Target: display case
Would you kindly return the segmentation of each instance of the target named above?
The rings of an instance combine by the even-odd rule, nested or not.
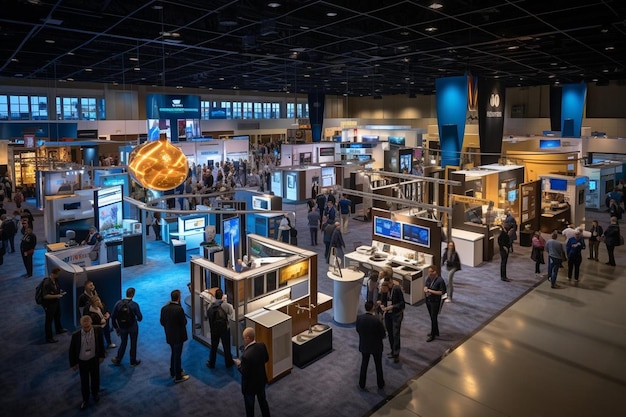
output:
[[[266,371],[269,383],[291,372],[293,363],[292,356],[292,317],[277,310],[266,310],[262,309],[245,315],[246,323],[246,327],[251,327],[255,329],[256,342],[264,342],[268,350],[270,359],[266,364]]]

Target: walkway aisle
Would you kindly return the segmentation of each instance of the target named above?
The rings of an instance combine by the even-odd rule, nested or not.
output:
[[[551,416],[609,416],[626,415],[624,397],[626,391],[626,276],[624,269],[626,258],[624,246],[616,249],[617,268],[584,259],[581,270],[581,281],[578,287],[568,284],[566,269],[561,270],[558,282],[561,288],[551,289],[547,280],[525,296],[429,370],[412,381],[387,404],[372,415],[401,417],[408,416],[432,417]],[[606,247],[601,247],[599,259],[606,258]]]

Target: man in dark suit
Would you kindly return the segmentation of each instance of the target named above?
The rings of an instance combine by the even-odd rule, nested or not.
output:
[[[69,360],[71,369],[75,371],[79,369],[81,384],[82,402],[79,409],[83,410],[87,408],[91,387],[91,393],[95,402],[99,402],[100,378],[100,365],[103,361],[105,357],[105,351],[103,338],[101,329],[92,326],[92,320],[90,316],[86,315],[81,317],[80,322],[81,326],[81,330],[75,332],[72,336],[69,351]]]
[[[261,413],[263,417],[270,417],[269,405],[266,398],[265,387],[267,383],[267,377],[265,367],[265,363],[269,362],[269,355],[266,347],[264,343],[255,341],[255,332],[253,328],[247,327],[243,332],[244,350],[240,359],[234,359],[235,364],[237,365],[242,376],[242,391],[244,398],[246,413],[246,417],[254,417],[254,411],[255,397],[258,398]]]
[[[183,382],[189,379],[189,375],[184,374],[181,363],[181,359],[184,342],[188,339],[186,327],[187,321],[184,311],[180,303],[181,294],[180,290],[176,289],[171,292],[171,301],[161,309],[160,322],[164,328],[166,337],[166,342],[171,346],[170,376],[175,379],[175,383]]]
[[[369,299],[365,304],[366,313],[359,315],[356,322],[356,330],[359,335],[359,350],[362,354],[362,358],[359,381],[359,388],[365,389],[366,378],[370,355],[373,355],[376,371],[378,389],[382,389],[385,384],[383,376],[382,362],[383,344],[383,340],[385,336],[385,328],[381,321],[375,314],[374,303]]]

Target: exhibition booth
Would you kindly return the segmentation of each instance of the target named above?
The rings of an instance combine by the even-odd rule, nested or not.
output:
[[[607,161],[603,162],[587,165],[582,168],[581,174],[589,178],[587,185],[586,196],[585,202],[587,208],[596,209],[604,209],[608,207],[605,200],[608,192],[612,191],[618,183],[623,174],[624,168],[624,163],[619,161]]]
[[[294,362],[294,350],[298,350],[298,358],[318,357],[332,349],[332,331],[326,326],[317,326],[317,314],[332,308],[332,297],[317,292],[317,253],[304,250],[278,241],[253,234],[247,234],[242,258],[248,261],[242,269],[229,265],[222,256],[215,256],[214,261],[201,257],[191,257],[192,320],[193,338],[210,346],[210,328],[206,316],[206,310],[214,300],[215,288],[222,288],[229,303],[234,306],[235,315],[231,333],[233,354],[238,356],[241,343],[240,334],[245,326],[255,327],[257,340],[266,343],[271,356],[267,366],[269,381],[290,373],[293,363],[299,366],[305,364]],[[326,337],[329,343],[319,343]]]
[[[585,212],[585,192],[588,185],[588,178],[585,176],[576,176],[576,177],[557,175],[540,176],[542,186],[541,215],[541,219],[540,230],[544,233],[551,233],[555,230],[561,231],[566,228],[569,224],[579,225],[584,224]]]

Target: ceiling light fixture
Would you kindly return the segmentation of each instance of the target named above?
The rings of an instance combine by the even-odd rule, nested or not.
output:
[[[606,48],[605,46],[605,51],[612,51],[616,48],[613,46],[607,46]]]
[[[83,71],[87,72],[91,72],[94,70],[91,68],[85,68],[85,70]]]
[[[45,43],[52,44],[54,44],[56,41],[55,40],[47,39],[46,38]]]
[[[426,33],[427,32],[431,32],[431,33],[436,31],[439,29],[436,27],[433,26],[425,28]]]
[[[331,17],[336,17],[338,14],[335,12],[328,12],[327,11],[326,16]]]
[[[267,4],[268,7],[273,8],[277,8],[281,6],[281,4],[276,2],[271,2]]]
[[[428,7],[434,10],[437,10],[443,8],[443,4],[440,3],[435,1],[436,2],[431,3]]]
[[[188,173],[187,159],[182,150],[176,147],[169,142],[165,134],[161,134],[159,140],[147,142],[137,147],[130,153],[128,167],[129,171],[134,179],[145,188],[160,191],[164,191],[173,189],[183,183]]]

